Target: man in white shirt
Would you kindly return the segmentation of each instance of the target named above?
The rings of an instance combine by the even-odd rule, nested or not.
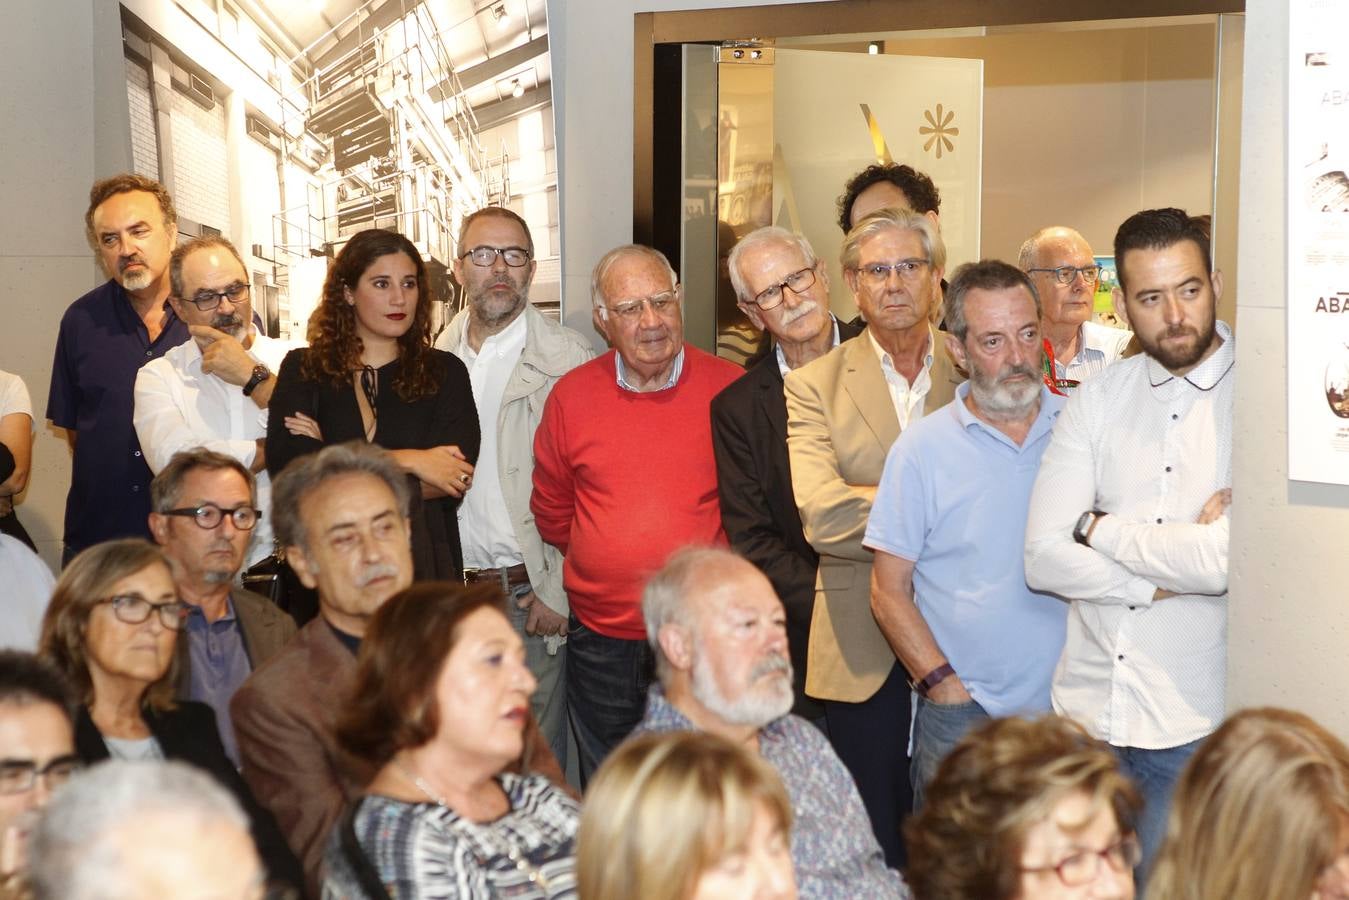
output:
[[[178,246],[172,254],[169,271],[171,286],[169,301],[178,317],[188,325],[192,338],[141,368],[135,383],[134,425],[150,471],[159,474],[176,452],[200,446],[235,458],[257,476],[257,507],[262,510],[246,560],[249,565],[272,553],[270,518],[270,487],[264,455],[268,405],[282,358],[297,345],[262,335],[254,328],[247,271],[235,247],[224,237],[204,237]]]
[[[534,435],[548,394],[560,376],[594,356],[588,340],[539,313],[527,298],[535,267],[532,238],[524,219],[502,207],[486,207],[463,219],[453,271],[465,292],[466,305],[437,339],[436,347],[457,354],[469,369],[483,441],[473,482],[458,512],[465,581],[497,580],[510,600],[511,619],[525,641],[528,665],[539,684],[531,700],[540,726],[562,766],[566,759],[566,701],[563,678],[569,605],[562,585],[562,553],[539,537],[529,505],[532,484]]]
[[[1062,393],[1072,394],[1081,382],[1103,370],[1123,354],[1132,336],[1129,331],[1101,325],[1093,321],[1095,291],[1100,273],[1090,246],[1079,232],[1063,226],[1052,226],[1039,230],[1022,244],[1018,266],[1032,278],[1042,301],[1044,335],[1053,348],[1056,385]]]
[[[1117,311],[1129,322],[1145,352],[1112,366],[1083,385],[1061,413],[1039,471],[1030,506],[1025,556],[1026,580],[1032,589],[1055,593],[1071,601],[1066,642],[1051,689],[1054,708],[1112,745],[1144,796],[1145,806],[1139,826],[1145,871],[1161,840],[1173,785],[1187,758],[1224,718],[1227,573],[1234,381],[1234,344],[1230,328],[1215,318],[1222,285],[1221,273],[1212,272],[1208,238],[1200,222],[1179,209],[1138,212],[1120,227],[1114,242],[1121,285],[1115,296]]]

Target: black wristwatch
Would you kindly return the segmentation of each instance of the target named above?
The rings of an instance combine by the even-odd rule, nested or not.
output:
[[[1095,522],[1106,514],[1100,510],[1089,510],[1080,516],[1073,530],[1073,536],[1076,542],[1085,546],[1089,546],[1088,535]]]
[[[251,377],[243,387],[242,392],[245,397],[250,396],[255,389],[266,381],[271,377],[271,373],[268,368],[264,365],[259,364],[253,368]]]

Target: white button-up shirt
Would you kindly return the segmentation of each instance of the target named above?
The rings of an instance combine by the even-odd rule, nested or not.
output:
[[[1184,377],[1175,377],[1147,354],[1120,361],[1081,386],[1060,415],[1040,469],[1030,503],[1025,560],[1027,582],[1032,589],[1053,592],[1071,601],[1065,647],[1055,674],[1052,697],[1056,711],[1080,721],[1090,732],[1116,746],[1156,749],[1178,746],[1211,734],[1224,717],[1229,519],[1226,514],[1210,525],[1195,524],[1202,507],[1218,490],[1230,487],[1234,390],[1234,343],[1230,329],[1220,321],[1216,327],[1224,342],[1211,357]],[[1104,510],[1087,547],[1076,543],[1071,534],[1083,511]],[[1154,602],[1158,587],[1178,595]]]
[[[146,463],[154,474],[161,471],[176,452],[200,446],[233,457],[250,469],[255,461],[257,440],[266,436],[268,413],[242,394],[242,388],[202,371],[202,352],[195,340],[190,339],[139,369],[135,386],[134,424]],[[254,529],[246,564],[257,562],[272,552],[272,533],[270,521],[270,483],[266,470],[256,473],[258,507],[263,513]],[[303,344],[255,335],[247,354],[276,373],[286,353]]]
[[[1082,382],[1097,374],[1121,357],[1132,337],[1132,331],[1105,326],[1092,321],[1086,321],[1080,327],[1077,353],[1069,361],[1055,360],[1056,378],[1069,379]],[[1078,388],[1067,388],[1070,395]]]
[[[907,429],[911,420],[923,417],[925,398],[931,388],[930,370],[934,360],[935,338],[929,325],[927,350],[920,370],[912,385],[895,367],[891,355],[877,342],[869,327],[865,332],[879,360],[901,430]]]
[[[476,354],[468,343],[469,325],[465,323],[461,344],[453,349],[468,369],[481,427],[481,444],[472,484],[457,511],[464,564],[467,568],[506,568],[523,562],[523,555],[512,525],[500,483],[498,422],[505,389],[524,349],[527,335],[526,317],[522,313],[502,331],[485,339]]]

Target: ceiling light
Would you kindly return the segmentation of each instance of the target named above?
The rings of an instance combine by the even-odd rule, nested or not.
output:
[[[517,78],[512,80],[511,96],[518,99],[524,94],[524,88],[519,79]]]
[[[878,55],[881,50],[881,46],[879,42],[874,41],[869,43],[868,48],[868,53],[871,55]]]
[[[492,7],[492,15],[498,27],[503,28],[509,24],[510,17],[503,2]]]

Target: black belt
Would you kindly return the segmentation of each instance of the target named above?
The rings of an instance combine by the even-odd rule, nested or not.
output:
[[[465,568],[462,573],[462,580],[465,585],[469,585],[485,581],[494,581],[500,583],[504,590],[523,585],[530,585],[527,567],[523,563],[506,568]]]

